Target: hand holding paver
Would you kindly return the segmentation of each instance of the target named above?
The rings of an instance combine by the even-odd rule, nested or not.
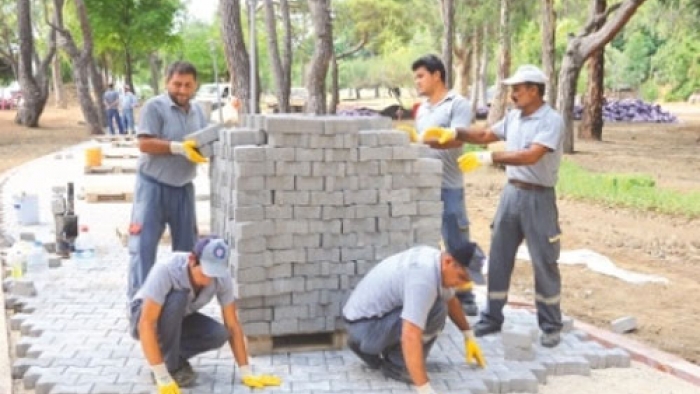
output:
[[[458,164],[460,169],[463,173],[470,172],[478,168],[483,165],[491,165],[493,162],[493,156],[492,152],[481,151],[483,152],[469,152],[462,155],[458,158]]]
[[[480,368],[485,368],[486,363],[481,350],[477,342],[476,341],[472,330],[466,330],[462,331],[465,341],[465,352],[466,360],[467,364],[472,364],[476,363]]]
[[[443,144],[454,141],[456,138],[456,130],[453,128],[435,127],[431,127],[426,129],[423,135],[423,142],[438,142],[439,144]]]
[[[165,364],[161,364],[153,365],[151,367],[153,374],[155,380],[157,385],[159,394],[180,394],[180,390],[177,384],[173,379],[167,369]]]
[[[162,385],[158,384],[158,393],[161,394],[180,394],[180,392],[179,388],[175,382],[166,385]]]
[[[199,164],[207,162],[207,159],[200,154],[197,150],[197,145],[196,141],[192,140],[187,140],[183,142],[177,142],[175,141],[170,143],[170,149],[173,154],[178,154],[184,156],[192,162]]]

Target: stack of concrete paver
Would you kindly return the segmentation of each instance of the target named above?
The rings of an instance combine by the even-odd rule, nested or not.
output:
[[[232,265],[237,268],[240,299],[238,304],[246,332],[252,336],[271,336],[331,332],[342,329],[341,308],[350,291],[364,274],[381,259],[417,244],[438,245],[441,212],[440,189],[442,168],[441,161],[420,157],[422,147],[410,144],[406,133],[391,129],[389,118],[368,118],[318,117],[297,115],[248,116],[245,128],[222,130],[212,163],[212,230],[224,234],[232,246]]]

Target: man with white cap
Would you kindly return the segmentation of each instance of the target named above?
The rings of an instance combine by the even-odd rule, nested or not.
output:
[[[470,280],[467,268],[474,254],[475,244],[467,241],[454,231],[446,241],[447,252],[428,246],[417,246],[389,257],[378,264],[364,277],[353,291],[342,311],[348,337],[348,347],[371,369],[380,369],[386,377],[414,385],[416,392],[423,394],[436,394],[431,386],[426,372],[425,361],[437,337],[444,327],[448,316],[463,334],[467,364],[475,362],[481,367],[485,367],[485,361],[459,301],[455,296],[455,289],[465,285]]]
[[[555,190],[563,148],[564,126],[562,117],[544,101],[546,77],[540,69],[532,65],[520,66],[513,76],[502,82],[512,87],[511,97],[516,109],[507,113],[504,119],[486,128],[475,127],[451,129],[435,127],[431,132],[437,135],[440,143],[447,143],[455,140],[478,144],[485,144],[501,140],[506,141],[506,150],[502,152],[472,152],[462,155],[458,160],[462,172],[469,172],[483,165],[498,163],[505,165],[508,182],[505,187],[493,223],[492,241],[489,257],[488,298],[487,306],[474,328],[475,335],[480,336],[500,332],[504,319],[502,311],[506,303],[517,250],[524,238],[532,260],[535,280],[535,298],[538,314],[538,322],[542,331],[541,344],[547,347],[553,347],[559,344],[562,325],[560,305],[561,278],[557,262],[559,257],[561,232],[559,226]]]
[[[188,359],[198,354],[219,348],[228,340],[236,362],[241,369],[242,383],[249,387],[279,386],[281,382],[279,378],[267,375],[252,375],[244,341],[244,333],[239,322],[235,302],[236,293],[229,266],[229,246],[220,238],[209,237],[198,240],[192,252],[176,252],[167,260],[154,265],[145,282],[131,301],[131,335],[140,341],[145,357],[152,371],[159,394],[180,394],[179,388],[193,385],[197,377]],[[221,307],[224,325],[197,311],[210,302],[215,295]]]

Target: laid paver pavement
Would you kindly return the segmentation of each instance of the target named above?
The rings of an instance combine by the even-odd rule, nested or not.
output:
[[[128,335],[125,291],[128,254],[114,232],[130,213],[130,204],[122,203],[89,204],[77,200],[76,207],[81,223],[87,224],[98,245],[98,264],[93,268],[80,267],[75,261],[64,260],[62,266],[27,277],[34,282],[37,292],[36,297],[5,294],[15,312],[9,312],[9,326],[22,334],[13,345],[17,356],[12,361],[12,377],[22,380],[24,387],[39,394],[99,393],[149,393],[155,391],[139,345]],[[607,349],[596,342],[586,340],[584,333],[575,330],[564,334],[562,344],[554,349],[545,349],[534,340],[534,361],[507,361],[501,334],[478,339],[488,362],[486,369],[475,369],[465,364],[462,338],[456,327],[449,323],[430,354],[427,367],[433,387],[440,393],[488,393],[537,392],[538,385],[546,383],[548,375],[589,375],[592,368],[629,367],[630,357],[620,349]],[[388,380],[378,372],[369,370],[348,350],[288,353],[254,357],[254,369],[279,375],[284,382],[281,387],[264,390],[268,393],[336,394],[345,393],[413,393],[408,385]],[[82,147],[78,146],[58,154],[38,159],[17,169],[2,187],[3,231],[18,240],[21,232],[33,232],[41,241],[53,241],[53,221],[50,215],[51,187],[74,181],[79,188],[86,176],[82,170]],[[230,349],[224,348],[195,357],[192,363],[199,374],[198,385],[182,393],[238,393],[253,392],[239,383]],[[32,226],[20,226],[13,211],[11,196],[22,191],[38,193],[43,224]],[[525,310],[507,309],[507,325],[536,333],[536,316]],[[202,166],[196,188],[201,191],[208,191],[207,170]],[[208,217],[208,201],[198,201],[198,216]],[[216,304],[209,304],[205,311],[214,316],[220,315]],[[160,247],[159,257],[167,255],[168,247]]]

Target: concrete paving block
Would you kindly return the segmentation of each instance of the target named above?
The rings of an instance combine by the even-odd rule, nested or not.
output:
[[[428,158],[418,158],[414,163],[412,169],[415,174],[428,174],[441,175],[443,171],[443,165],[442,161],[438,159]]]
[[[406,231],[411,230],[411,217],[393,217],[389,218],[378,218],[378,229],[380,232],[387,231]]]
[[[239,283],[238,289],[240,296],[244,298],[263,297],[267,295],[267,282],[259,282],[255,283]]]
[[[61,258],[59,257],[49,257],[48,262],[48,267],[51,268],[60,268],[62,264]]]
[[[267,137],[266,133],[260,130],[237,128],[226,132],[227,138],[228,146],[233,147],[241,145],[262,145],[266,143]]]
[[[235,249],[240,253],[259,253],[264,252],[267,248],[266,243],[266,239],[263,237],[259,237],[261,238],[236,240],[235,245]]]
[[[322,211],[322,206],[293,206],[293,215],[294,219],[321,219]]]
[[[24,279],[18,279],[13,282],[11,289],[11,294],[18,296],[29,297],[33,297],[37,295],[37,291],[34,283],[32,280]]]
[[[601,369],[607,367],[606,362],[606,350],[591,349],[581,354],[588,362],[590,365],[591,369]]]
[[[380,161],[380,173],[384,175],[399,174],[413,174],[413,162],[411,161],[382,160],[384,161]]]
[[[351,133],[355,134],[359,132],[361,125],[354,117],[333,116],[324,117],[324,133],[328,135],[342,134]]]
[[[356,218],[356,206],[342,206],[342,203],[337,206],[332,206],[326,205],[322,207],[322,219],[325,220],[335,219]]]
[[[370,218],[378,218],[380,217],[385,218],[389,218],[389,204],[385,203],[377,203],[379,204],[357,205],[355,206],[356,210],[356,214],[355,215],[357,219]]]
[[[296,160],[296,148],[292,147],[275,147],[265,146],[266,154],[266,159],[270,161],[281,162],[292,162]]]
[[[193,140],[197,142],[197,146],[203,146],[219,140],[221,130],[224,128],[223,125],[218,124],[214,124],[205,127],[193,133],[186,135],[183,139],[183,141],[189,140]]]
[[[327,277],[315,277],[306,279],[306,284],[305,291],[322,290],[332,290],[340,288],[340,282],[338,276],[329,276]]]
[[[302,148],[295,148],[295,161],[300,162],[307,162],[305,161],[314,162],[320,162],[324,160],[324,150],[320,149]]]
[[[323,149],[323,162],[340,162],[344,163],[351,162],[358,162],[358,150],[355,148],[345,148],[343,149]]]
[[[517,326],[511,328],[503,330],[501,335],[502,341],[504,348],[532,349],[533,339],[529,327]]]
[[[360,126],[360,130],[384,130],[391,129],[393,122],[391,118],[386,116],[364,116],[355,118]]]
[[[361,177],[365,176],[380,175],[380,167],[381,160],[371,160],[373,161],[356,162],[352,162],[346,163],[346,171],[347,175],[356,175]],[[366,148],[369,149],[381,149],[379,148]]]
[[[265,252],[251,253],[243,252],[239,250],[232,250],[229,260],[232,265],[239,268],[244,268],[258,266],[263,266],[268,267],[272,265],[272,252],[266,250]]]
[[[322,220],[308,220],[308,232],[311,234],[322,234],[326,233],[333,234],[340,234],[342,229],[342,221],[336,217],[344,217],[346,212],[346,207],[322,207]],[[340,212],[333,212],[336,210]]]
[[[267,190],[253,191],[249,191],[231,190],[231,204],[239,207],[250,206],[256,207],[272,205],[272,195],[271,191]]]
[[[326,319],[323,317],[316,317],[318,318],[299,319],[298,325],[299,329],[299,332],[304,333],[315,333],[324,331],[326,326]]]
[[[358,238],[357,234],[351,233],[353,234],[322,234],[321,246],[324,248],[350,247],[358,245]]]
[[[393,148],[391,147],[358,147],[358,162],[368,162],[384,160],[392,160]]]
[[[215,149],[213,143],[205,144],[205,145],[199,146],[198,145],[197,150],[203,157],[207,158],[211,158],[215,156]]]
[[[359,177],[359,190],[384,190],[391,189],[393,182],[393,177],[390,175],[381,175],[377,176],[371,176]]]
[[[293,219],[293,206],[285,206],[275,205],[273,206],[268,206],[264,207],[264,215],[265,219]]]
[[[379,203],[404,203],[413,201],[412,196],[411,189],[394,189],[392,190],[380,190],[379,195]]]
[[[266,269],[266,277],[271,279],[284,278],[288,278],[292,277],[292,265],[291,261],[290,263],[284,262],[286,263],[281,263],[273,265],[273,266]]]
[[[440,215],[444,208],[443,204],[442,202],[422,201],[417,201],[417,207],[418,209],[417,214],[420,216],[431,216]]]
[[[399,130],[377,130],[377,146],[384,146],[397,147],[399,146],[404,147],[410,144],[409,136],[406,132]]]
[[[273,251],[275,250],[290,249],[294,246],[293,241],[293,234],[278,234],[272,235],[267,237],[267,246],[269,250]]]
[[[244,176],[256,176],[283,175],[287,174],[281,173],[276,173],[275,162],[245,162],[233,161],[234,173]]]
[[[413,244],[413,233],[410,231],[388,231],[389,237],[389,245],[398,244]]]
[[[343,200],[345,205],[353,205],[374,204],[378,203],[379,195],[378,190],[360,190],[356,191],[343,191]]]
[[[279,306],[273,308],[273,320],[303,319],[309,318],[309,305],[290,305],[288,306]]]
[[[375,218],[366,218],[362,219],[342,219],[342,233],[345,234],[356,233],[369,232],[373,233],[377,231],[377,226]]]
[[[369,246],[367,247],[357,248],[349,247],[345,247],[340,249],[340,257],[341,261],[346,262],[354,261],[359,260],[371,260],[374,255],[374,251],[373,247]]]
[[[630,367],[631,361],[630,355],[622,349],[618,348],[612,349],[606,349],[605,354],[605,363],[607,368],[626,368]]]
[[[293,277],[311,277],[319,275],[329,274],[328,268],[329,264],[320,262],[314,262],[306,261],[308,262],[293,263],[292,266],[293,273]],[[324,266],[327,272],[323,272],[324,270]]]
[[[362,147],[379,147],[379,137],[380,131],[376,130],[360,130],[358,136],[359,134],[359,145]]]
[[[322,206],[324,211],[329,207],[336,206],[340,206],[347,205],[344,198],[345,194],[344,192],[340,192],[312,191],[310,194],[310,205],[315,206]]]
[[[323,191],[325,186],[325,178],[320,176],[313,176],[309,177],[303,176],[295,176],[295,182],[294,189],[300,191]]]
[[[243,191],[256,191],[265,190],[266,186],[265,181],[268,177],[260,176],[245,176],[237,175],[233,177],[233,187],[238,190]]]
[[[275,162],[275,174],[278,176],[284,175],[303,176],[312,176],[312,162]]]
[[[320,134],[324,133],[324,122],[312,116],[297,114],[270,114],[265,116],[263,126],[266,131],[271,134],[279,133],[292,134]]]
[[[301,248],[296,248],[294,249],[280,250],[276,250],[272,252],[273,256],[273,265],[285,263],[289,263],[302,262],[306,261],[306,253],[305,249]]]
[[[258,297],[246,297],[240,298],[236,300],[236,304],[239,309],[250,309],[252,310],[262,308],[264,305],[264,297],[260,296]]]
[[[236,162],[264,162],[268,160],[267,155],[268,148],[263,146],[257,146],[247,145],[245,146],[239,146],[233,147],[233,156]]]
[[[347,174],[347,170],[346,163],[342,162],[313,162],[311,174],[315,177],[342,177]]]
[[[414,188],[410,189],[411,200],[416,201],[441,201],[440,196],[440,189],[436,190],[435,188],[428,188],[422,187],[424,188]]]
[[[378,246],[385,246],[389,244],[389,236],[388,232],[381,231],[376,233],[363,233],[357,234],[357,243],[355,246],[359,247]]]
[[[352,176],[347,176],[337,177],[333,176],[325,177],[324,190],[329,191],[358,190],[359,188],[359,177],[354,175]],[[347,169],[347,163],[346,166]]]
[[[532,347],[528,349],[529,348],[511,347],[504,347],[504,357],[506,360],[519,361],[532,361],[536,359],[535,351]]]
[[[590,376],[590,365],[585,358],[578,356],[572,356],[554,355],[553,357],[556,363],[556,370],[555,374],[560,376],[565,375],[575,375]]]
[[[10,329],[15,331],[20,330],[21,326],[23,322],[30,319],[31,315],[23,313],[19,313],[12,316],[11,315],[10,322]]]
[[[413,146],[409,146],[407,147],[392,147],[391,159],[396,160],[409,160],[413,161],[419,158],[420,154],[419,150],[413,148]]]
[[[21,337],[16,341],[15,346],[15,353],[17,358],[25,358],[26,355],[31,348],[36,342],[35,338],[29,337]]]
[[[301,292],[307,290],[305,286],[305,278],[301,277],[294,277],[290,278],[281,278],[268,281],[270,289],[269,295],[289,295],[291,303],[291,298],[290,293]]]
[[[622,317],[611,321],[611,330],[616,333],[621,334],[631,332],[637,329],[637,321],[635,317],[629,316],[625,316],[627,317]]]
[[[268,321],[255,321],[245,322],[244,320],[243,324],[244,328],[244,332],[249,336],[267,336],[271,334],[271,323]]]
[[[390,216],[394,217],[415,216],[418,212],[418,207],[417,203],[413,202],[409,202],[405,203],[390,203]]]
[[[306,262],[319,262],[323,261],[330,262],[337,262],[341,261],[341,248],[308,248],[306,251],[307,255]]]
[[[321,234],[294,234],[293,238],[295,247],[300,248],[319,248],[321,245]]]
[[[238,207],[233,207],[232,219],[236,221],[247,222],[260,221],[265,219],[264,210],[262,206],[240,206]]]
[[[35,233],[33,232],[21,232],[19,236],[20,241],[34,242],[36,239]]]
[[[344,148],[343,135],[309,135],[309,142],[306,147],[314,149],[339,149]]]
[[[357,148],[359,145],[359,135],[354,133],[350,133],[348,134],[343,134],[342,137],[342,145],[340,146],[336,146],[336,148],[341,148],[350,149]]]
[[[287,175],[285,176],[268,176],[264,177],[264,189],[276,191],[290,191],[295,190],[295,177],[292,175]]]
[[[269,146],[274,147],[280,147],[284,148],[295,147],[310,147],[311,136],[307,134],[289,134],[267,133],[267,142]]]
[[[240,284],[245,283],[264,282],[268,277],[266,268],[262,267],[251,267],[249,268],[239,269],[237,277]]]
[[[275,234],[309,234],[309,220],[295,219],[293,220],[280,220],[276,221],[275,226]]]
[[[37,359],[32,359],[20,358],[16,359],[12,362],[11,373],[12,379],[22,379],[29,368],[34,366],[39,367],[46,368],[50,366],[54,359],[47,358]]]
[[[280,191],[275,193],[275,204],[280,205],[287,205],[291,206],[296,205],[317,205],[312,203],[310,198],[311,196],[310,192],[306,191]]]

